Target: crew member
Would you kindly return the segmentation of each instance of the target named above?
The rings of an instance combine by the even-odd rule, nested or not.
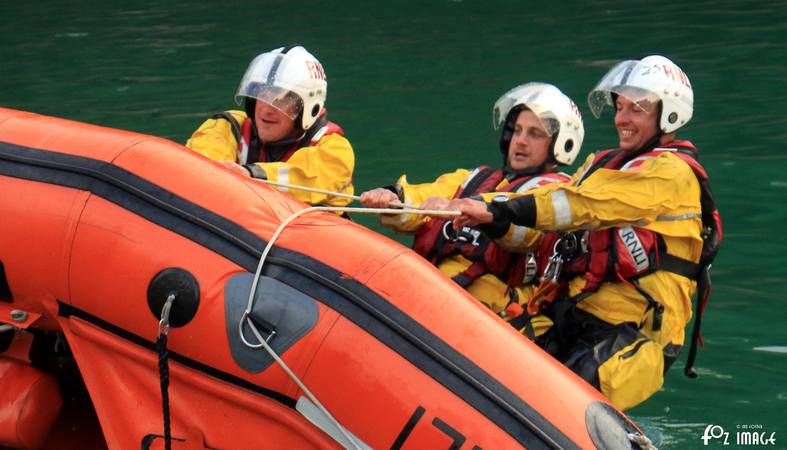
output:
[[[696,147],[690,142],[676,140],[676,131],[691,119],[693,112],[693,91],[687,75],[669,59],[656,55],[622,62],[609,71],[589,94],[590,111],[598,118],[605,106],[615,106],[614,123],[619,137],[618,147],[591,155],[568,183],[550,185],[511,199],[456,200],[443,207],[464,213],[454,221],[454,226],[479,226],[492,237],[502,236],[511,224],[564,232],[553,259],[557,278],[565,283],[565,290],[545,311],[556,324],[539,340],[546,349],[609,397],[621,409],[630,408],[647,399],[662,386],[664,373],[684,343],[684,329],[691,316],[691,299],[700,281],[701,299],[707,299],[710,265],[721,238],[721,223],[712,199],[705,171],[696,160]],[[692,339],[693,350],[699,334],[697,328]]]
[[[214,160],[221,161],[229,168],[243,175],[296,186],[303,186],[347,194],[353,194],[352,176],[355,163],[353,149],[339,126],[327,120],[325,105],[327,90],[327,80],[322,66],[318,60],[302,46],[290,46],[276,49],[259,55],[252,61],[242,79],[235,98],[239,105],[243,103],[245,111],[231,110],[216,114],[205,122],[193,133],[186,146]],[[277,187],[310,205],[346,206],[352,199],[283,186]]]
[[[579,153],[584,134],[581,116],[575,104],[555,86],[543,83],[527,83],[505,93],[495,104],[493,110],[493,125],[502,128],[499,145],[503,161],[501,168],[482,166],[472,170],[459,169],[441,176],[431,183],[410,185],[403,174],[394,186],[372,190],[361,194],[361,202],[368,207],[386,207],[392,204],[419,205],[425,209],[431,209],[453,198],[465,198],[487,192],[524,192],[537,186],[566,181],[568,176],[555,171],[557,166],[571,164]],[[538,256],[536,250],[541,239],[541,233],[527,227],[515,227],[508,245],[499,245],[492,242],[479,230],[469,227],[452,228],[450,220],[412,215],[381,216],[381,222],[400,232],[415,233],[414,249],[495,312],[505,316],[508,304],[516,304],[529,296],[528,292],[538,270]],[[515,247],[520,253],[510,252]]]

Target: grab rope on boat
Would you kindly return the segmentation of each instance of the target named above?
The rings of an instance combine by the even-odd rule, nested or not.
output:
[[[168,390],[169,382],[168,357],[167,342],[170,326],[169,319],[172,305],[175,299],[175,294],[170,294],[167,298],[161,313],[161,318],[158,324],[157,331],[157,347],[159,359],[158,363],[159,367],[162,399],[162,408],[164,428],[164,432],[165,450],[171,450],[171,439],[170,414]]]
[[[249,295],[247,306],[238,324],[238,329],[241,341],[247,346],[254,349],[263,348],[296,384],[313,403],[340,432],[347,441],[357,450],[362,450],[361,446],[356,440],[328,411],[290,368],[284,362],[268,343],[273,336],[271,332],[265,338],[256,327],[250,317],[253,306],[256,291],[265,261],[273,245],[284,229],[297,218],[305,214],[316,211],[325,211],[382,214],[418,214],[455,216],[461,214],[457,211],[448,211],[426,210],[411,208],[367,208],[318,206],[306,208],[295,213],[282,222],[270,239],[262,253],[256,270]],[[243,330],[245,322],[259,343],[252,343],[247,340]]]
[[[339,197],[346,198],[358,201],[361,200],[359,196],[326,190],[305,186],[286,183],[264,179],[255,178],[255,180],[272,186],[282,187],[310,192],[320,193],[328,195],[332,197]]]

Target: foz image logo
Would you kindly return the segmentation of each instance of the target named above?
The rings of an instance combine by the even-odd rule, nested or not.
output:
[[[768,433],[762,430],[762,425],[737,425],[735,434],[734,445],[776,446],[776,441],[775,432]],[[719,440],[722,445],[730,445],[730,433],[726,431],[721,425],[710,424],[705,429],[701,437],[703,445],[707,446],[711,440]]]
[[[706,427],[703,434],[701,438],[703,441],[703,445],[707,446],[711,439],[719,439],[723,438],[722,445],[729,445],[729,432],[726,432],[722,426],[718,425],[711,424]]]

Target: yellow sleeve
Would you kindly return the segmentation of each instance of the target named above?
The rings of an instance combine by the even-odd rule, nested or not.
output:
[[[631,224],[646,227],[667,235],[685,236],[687,220],[696,222],[701,211],[699,183],[690,167],[675,155],[665,152],[657,156],[650,158],[635,168],[618,170],[599,169],[577,186],[575,177],[570,183],[548,186],[532,191],[536,205],[536,228],[544,230],[568,230],[582,228],[603,228]]]
[[[232,124],[227,120],[222,118],[216,119],[211,118],[205,121],[192,135],[185,145],[189,148],[213,160],[220,161],[237,161],[237,151],[238,143],[232,132]],[[242,111],[228,111],[241,125],[246,119],[246,115]]]
[[[309,187],[352,195],[354,191],[352,182],[355,160],[353,149],[348,140],[339,134],[334,133],[322,137],[315,145],[298,149],[286,162],[256,163],[265,173],[268,180]],[[278,189],[288,192],[303,202],[313,205],[336,206],[345,206],[352,202],[352,199],[294,189],[279,187]]]
[[[494,241],[501,247],[511,252],[520,253],[532,250],[540,244],[543,233],[536,229],[519,225],[512,224],[505,235]]]
[[[461,185],[472,175],[476,173],[465,169],[459,169],[453,172],[444,174],[431,183],[415,184],[409,184],[406,175],[402,175],[396,183],[402,188],[404,205],[417,206],[430,197],[436,196],[447,199],[452,199]],[[390,227],[399,232],[414,232],[424,223],[430,219],[424,215],[406,214],[397,215],[381,215],[380,220],[382,224]]]
[[[512,224],[505,235],[494,241],[501,247],[511,252],[515,252],[519,253],[533,250],[539,245],[543,236],[542,232],[534,228]],[[545,177],[543,181],[549,184],[531,188],[524,191],[512,192],[508,191],[500,192],[494,192],[481,194],[484,200],[488,202],[494,198],[503,195],[509,198],[514,198],[530,194],[532,195],[536,190],[555,189],[558,185],[569,183],[577,177],[576,174],[570,178],[566,174],[560,173],[563,177],[563,182]]]

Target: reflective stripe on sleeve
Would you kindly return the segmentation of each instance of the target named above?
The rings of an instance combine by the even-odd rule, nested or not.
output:
[[[280,167],[277,172],[277,181],[280,183],[289,183],[289,167]],[[289,188],[285,186],[281,186],[277,188],[282,191],[287,192]]]
[[[466,178],[462,183],[460,186],[461,189],[465,189],[467,185],[479,172],[479,168],[475,168]]]
[[[512,228],[511,238],[507,240],[506,245],[515,248],[522,244],[526,235],[527,227],[523,226],[515,225]]]
[[[400,224],[404,224],[408,221],[410,217],[410,213],[406,213],[404,214],[399,214],[398,216],[398,220]],[[406,192],[405,192],[403,196],[403,203],[405,207],[412,207],[412,201],[410,197],[408,196]]]
[[[689,219],[702,218],[702,213],[686,213],[688,214],[674,215],[669,215],[659,216],[655,219],[658,221],[675,221]]]
[[[554,226],[563,226],[571,224],[572,216],[571,208],[567,198],[565,190],[560,189],[551,193],[551,197],[554,213]]]

